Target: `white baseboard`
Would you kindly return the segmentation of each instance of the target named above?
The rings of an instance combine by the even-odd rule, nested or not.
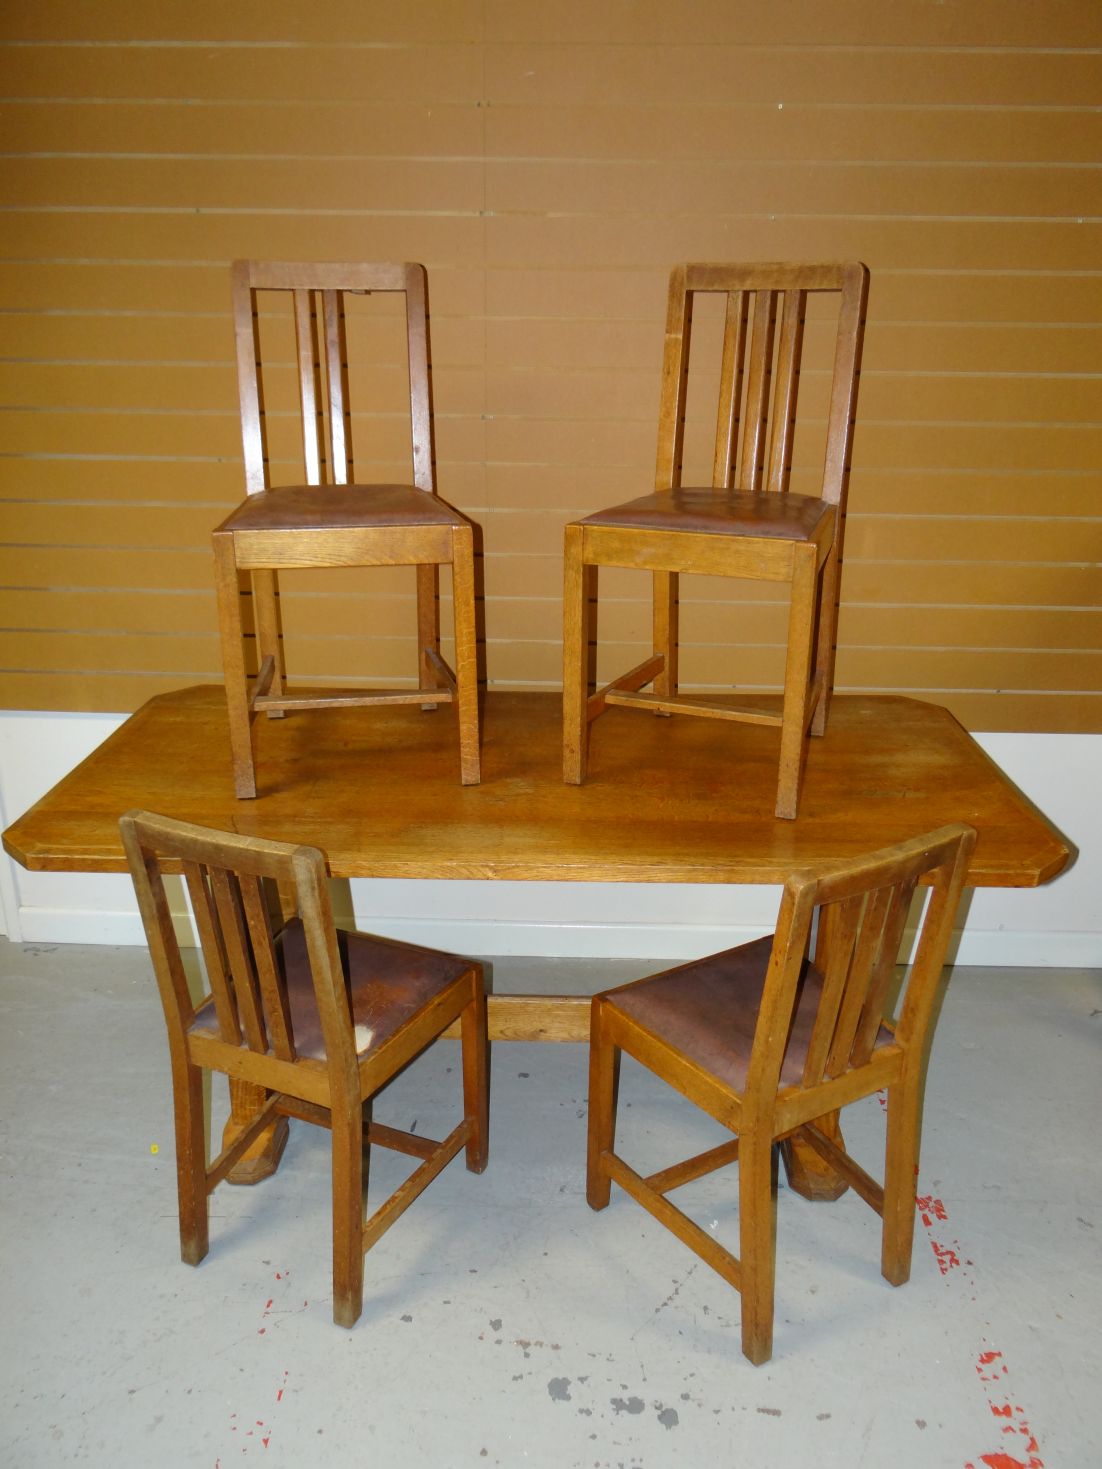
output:
[[[363,928],[457,952],[489,956],[523,955],[680,960],[718,950],[768,931],[775,917],[779,888],[707,885],[371,881],[347,883],[337,902]],[[1037,890],[985,889],[971,894],[956,955],[959,965],[1102,968],[1102,779],[1102,735],[986,734],[975,738],[1079,849],[1078,861],[1055,881]],[[25,872],[4,855],[0,867],[3,932],[18,942],[134,945],[144,941],[127,879],[121,876]],[[118,726],[121,716],[0,713],[0,818],[6,826]]]

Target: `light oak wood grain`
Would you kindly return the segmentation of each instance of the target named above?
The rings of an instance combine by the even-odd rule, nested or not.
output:
[[[1034,887],[1055,877],[1068,861],[1070,846],[944,708],[903,697],[837,696],[828,732],[811,746],[800,814],[791,824],[772,817],[776,731],[693,719],[646,719],[615,709],[594,729],[588,784],[578,789],[561,783],[561,704],[558,695],[491,691],[486,697],[483,784],[473,789],[455,784],[446,756],[453,740],[448,718],[423,718],[415,708],[305,711],[257,727],[260,782],[257,801],[242,804],[234,798],[223,690],[209,684],[157,696],[4,832],[4,849],[30,871],[126,871],[116,825],[120,813],[140,803],[170,815],[258,835],[324,846],[333,876],[655,882],[781,883],[796,865],[834,861],[964,818],[980,833],[967,878],[972,886]],[[776,712],[775,699],[752,701]]]

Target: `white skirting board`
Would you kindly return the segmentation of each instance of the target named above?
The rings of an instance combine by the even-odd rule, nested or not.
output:
[[[695,957],[761,934],[773,926],[779,889],[759,886],[427,881],[359,880],[340,885],[336,903],[363,928],[449,950],[487,956],[608,957],[672,960]],[[1077,862],[1055,881],[1037,890],[980,890],[969,896],[955,958],[965,965],[1102,967],[1102,735],[978,734],[976,740],[1079,850]],[[4,854],[0,863],[1,931],[16,942],[138,945],[143,939],[129,880],[123,876],[27,873]],[[0,711],[0,818],[7,826],[120,724],[123,716]]]

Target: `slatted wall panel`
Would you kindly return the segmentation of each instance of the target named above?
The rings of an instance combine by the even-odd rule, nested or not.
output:
[[[676,259],[864,258],[873,274],[842,593],[839,687],[909,693],[949,705],[972,729],[1100,730],[1100,611],[1099,189],[1102,11],[1092,0],[853,3],[635,0],[436,0],[398,5],[369,0],[69,4],[12,0],[0,10],[3,229],[0,251],[3,548],[0,552],[0,666],[5,707],[126,711],[160,690],[219,678],[208,532],[242,493],[226,266],[233,257],[417,258],[429,266],[440,491],[484,526],[489,672],[493,683],[553,688],[559,683],[561,539],[565,519],[644,491],[651,485],[666,274]],[[407,582],[397,573],[343,574],[291,583],[287,617],[298,668],[350,682],[412,678]],[[759,588],[685,585],[686,679],[709,687],[779,685],[783,612]],[[649,629],[643,582],[607,574],[602,622],[610,670],[638,660]]]

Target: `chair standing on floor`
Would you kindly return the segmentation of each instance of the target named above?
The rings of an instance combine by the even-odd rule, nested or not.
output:
[[[488,1112],[486,1009],[482,968],[470,960],[333,927],[324,855],[317,849],[215,831],[139,811],[122,817],[121,830],[166,1019],[173,1085],[181,1254],[185,1262],[198,1265],[208,1251],[208,1197],[257,1135],[277,1117],[295,1117],[330,1128],[332,1136],[333,1321],[352,1327],[362,1312],[364,1254],[462,1147],[470,1170],[480,1173],[486,1165]],[[372,1096],[458,1018],[461,1024],[464,1118],[441,1143],[378,1124],[371,1119]],[[269,1089],[267,1103],[235,1142],[207,1165],[202,1080],[204,1068]],[[208,991],[197,1003],[191,999],[162,878],[166,868],[183,871],[201,943]],[[422,1160],[417,1170],[364,1223],[364,1194],[370,1141]],[[298,912],[279,928],[273,926],[263,884],[267,878],[294,894]]]
[[[691,714],[781,727],[780,767],[775,815],[796,817],[808,729],[823,734],[833,682],[839,567],[868,280],[867,268],[855,264],[681,265],[671,274],[663,369],[655,494],[583,518],[566,527],[564,598],[564,781],[579,784],[586,779],[589,724],[612,705],[643,707],[660,714]],[[737,577],[788,585],[790,595],[782,713],[678,697],[678,577],[681,572]],[[589,695],[591,609],[600,565],[645,569],[653,572],[653,656]],[[789,492],[807,294],[834,293],[839,303],[823,467],[818,495]],[[681,484],[693,301],[701,293],[726,295],[712,485],[693,489]]]
[[[247,498],[213,533],[217,594],[236,793],[241,799],[257,795],[250,723],[259,710],[278,717],[290,709],[382,704],[458,704],[461,783],[478,784],[480,775],[473,524],[436,495],[428,341],[425,269],[419,264],[303,264],[236,261],[231,273]],[[285,688],[277,584],[277,572],[288,569],[413,565],[417,568],[418,689],[414,690],[338,690],[293,694]],[[408,350],[413,484],[354,483],[344,296],[385,292],[404,294]],[[305,483],[273,488],[268,485],[269,462],[256,297],[259,291],[282,293],[293,301]],[[439,566],[452,566],[456,666],[454,671],[441,659],[437,597]],[[250,573],[259,674],[250,689],[245,665],[239,575]]]
[[[595,996],[592,1006],[587,1195],[594,1210],[609,1204],[611,1183],[617,1182],[742,1294],[742,1351],[756,1365],[772,1353],[775,1257],[773,1145],[795,1135],[805,1140],[883,1219],[881,1269],[893,1286],[906,1282],[910,1272],[925,1059],[937,1009],[939,982],[975,838],[974,829],[958,824],[816,874],[798,871],[785,883],[775,935]],[[632,1056],[735,1134],[735,1140],[642,1178],[615,1151],[616,1090],[621,1050]],[[667,1192],[738,1160],[739,1259],[668,1200]],[[883,1089],[888,1102],[885,1183],[879,1186],[841,1147],[831,1120],[839,1107]],[[931,886],[909,977],[891,1019],[897,961],[908,913],[920,878]],[[813,962],[807,960],[815,914],[819,919]]]

